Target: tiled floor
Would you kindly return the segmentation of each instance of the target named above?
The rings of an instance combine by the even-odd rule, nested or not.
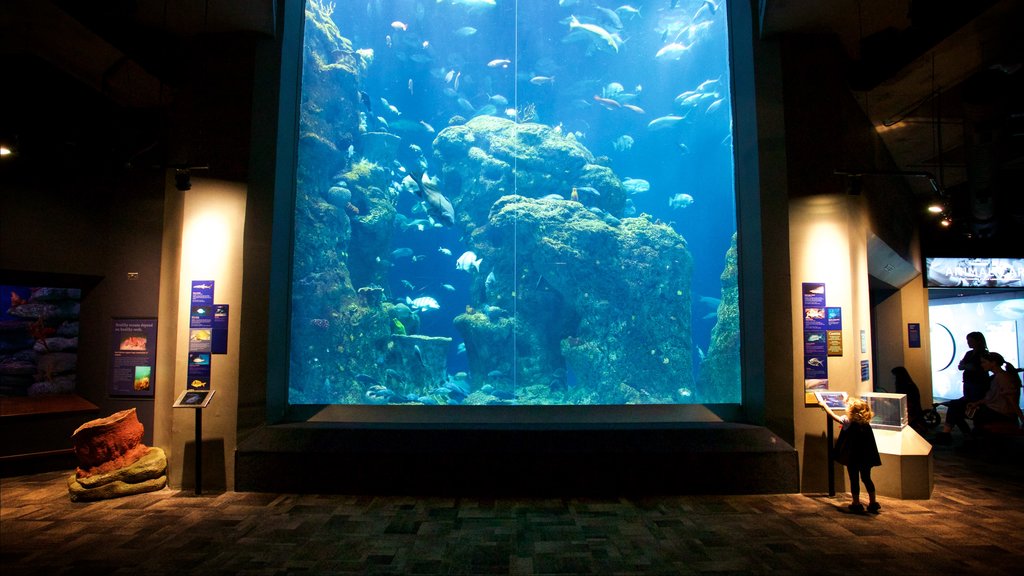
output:
[[[935,448],[935,489],[930,501],[908,501],[880,498],[884,510],[877,517],[846,514],[847,496],[804,495],[740,496],[693,496],[616,499],[417,498],[396,496],[332,496],[236,493],[196,496],[172,490],[94,503],[70,503],[62,472],[0,479],[0,574],[204,575],[227,574],[276,575],[309,574],[682,574],[1009,575],[1024,574],[1024,472],[1022,444],[1014,441],[998,452],[958,441],[954,446]]]

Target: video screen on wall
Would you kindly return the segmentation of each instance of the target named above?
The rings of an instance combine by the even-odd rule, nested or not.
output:
[[[289,402],[293,404],[420,405],[594,405],[739,403],[741,399],[737,233],[727,1],[685,0],[621,4],[512,0],[399,0],[356,3],[309,0],[305,3],[290,292]]]
[[[955,258],[933,257],[926,258],[927,280],[927,287],[999,288],[1024,288],[1024,258],[995,258],[965,257]]]
[[[955,399],[963,396],[962,383],[962,374],[957,365],[970,348],[966,341],[967,333],[980,332],[984,335],[988,350],[998,353],[1016,367],[1020,366],[1021,351],[1024,347],[1024,291],[1006,292],[930,300],[929,307],[932,378],[933,396],[942,399]]]

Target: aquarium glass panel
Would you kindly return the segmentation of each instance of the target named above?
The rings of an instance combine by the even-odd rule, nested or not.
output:
[[[741,399],[735,198],[728,18],[725,0],[642,1],[626,4],[587,0],[373,0],[356,2],[309,0],[305,7],[291,283],[289,398],[290,404],[577,405],[740,403]]]

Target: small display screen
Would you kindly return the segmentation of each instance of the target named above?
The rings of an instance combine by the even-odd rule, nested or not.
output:
[[[187,405],[198,405],[202,404],[206,397],[207,393],[204,391],[197,392],[187,392],[182,399],[182,404]]]

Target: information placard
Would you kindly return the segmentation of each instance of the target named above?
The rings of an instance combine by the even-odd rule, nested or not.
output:
[[[908,323],[908,348],[921,348],[921,329],[919,323]]]
[[[110,395],[117,396],[152,397],[155,389],[155,364],[157,329],[157,319],[153,318],[113,318],[112,359]]]
[[[215,393],[215,390],[185,390],[177,398],[173,405],[174,408],[185,408],[202,409],[207,407]]]
[[[814,402],[813,397],[810,393],[817,390],[828,390],[828,382],[827,349],[828,310],[826,304],[825,284],[817,282],[807,282],[801,284],[801,294],[804,340],[803,360],[806,403],[810,404]]]

